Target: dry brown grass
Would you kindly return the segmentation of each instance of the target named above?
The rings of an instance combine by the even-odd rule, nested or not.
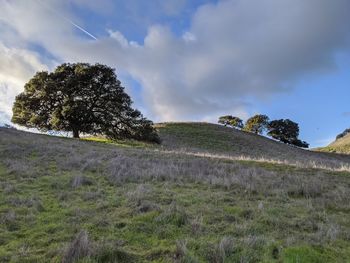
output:
[[[77,234],[75,238],[67,248],[65,253],[63,257],[62,263],[71,263],[76,262],[82,259],[91,255],[92,253],[92,246],[88,236],[87,232],[83,230]]]
[[[33,178],[44,175],[49,171],[74,173],[78,174],[72,178],[71,187],[75,188],[84,185],[92,185],[93,181],[81,173],[95,173],[105,176],[111,184],[120,184],[126,182],[146,183],[152,181],[193,182],[222,186],[229,188],[237,186],[245,190],[249,193],[263,193],[268,195],[272,194],[285,193],[289,195],[311,197],[330,195],[340,195],[345,198],[349,193],[349,188],[337,189],[342,185],[346,185],[347,178],[340,176],[329,176],[327,171],[349,171],[342,167],[346,164],[338,161],[333,157],[327,161],[322,158],[317,162],[313,160],[311,166],[306,159],[303,164],[294,164],[292,159],[283,162],[270,159],[259,159],[228,156],[219,156],[211,154],[147,149],[118,148],[111,145],[31,134],[13,130],[1,129],[1,144],[0,159],[2,163],[10,173],[23,178]],[[135,198],[144,191],[142,184],[135,194]],[[326,163],[331,166],[322,166]]]

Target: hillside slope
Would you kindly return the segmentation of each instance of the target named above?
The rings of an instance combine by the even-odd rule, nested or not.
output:
[[[213,125],[197,124],[195,128],[180,124],[189,131],[179,131],[179,126],[168,126],[168,130],[160,129],[164,146],[141,146],[119,145],[47,136],[0,128],[0,262],[219,262],[350,262],[350,171],[336,172],[329,168],[323,169],[304,168],[271,162],[239,161],[225,157],[196,157],[193,150],[210,151],[211,156],[218,154],[236,154],[231,148],[225,148],[221,140],[225,134],[236,141],[244,134]],[[262,142],[268,139],[252,137],[252,144],[245,145],[261,155],[266,148]],[[328,162],[335,164],[337,155],[322,154],[318,156],[331,156]],[[207,140],[202,133],[202,129],[211,134]],[[280,148],[279,144],[271,141],[270,147]],[[257,140],[261,141],[260,148],[254,146]],[[188,152],[181,151],[182,147],[189,148]],[[244,148],[239,154],[250,152]],[[189,137],[180,139],[186,132]],[[248,138],[240,143],[250,143]],[[180,134],[172,137],[175,131]]]
[[[162,148],[176,150],[183,152],[197,152],[208,153],[212,155],[225,155],[229,156],[256,159],[274,160],[294,164],[313,164],[323,166],[338,167],[350,164],[350,156],[345,155],[324,153],[301,149],[293,146],[284,144],[262,136],[214,124],[206,123],[165,123],[157,125],[162,141]]]
[[[346,154],[350,154],[350,134],[348,134],[343,137],[336,140],[326,147],[318,149],[321,151],[328,152],[342,153]]]

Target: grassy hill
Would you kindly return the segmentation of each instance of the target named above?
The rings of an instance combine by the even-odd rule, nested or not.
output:
[[[279,162],[291,165],[292,164],[300,166],[315,167],[342,167],[350,165],[350,157],[346,155],[322,153],[302,149],[289,145],[284,144],[262,136],[214,124],[204,123],[166,123],[157,125],[162,141],[162,146],[164,149],[176,151],[183,153],[202,153],[211,156],[228,157],[232,159],[257,160],[272,162]]]
[[[161,146],[123,142],[114,144],[37,135],[9,129],[0,129],[0,262],[350,262],[350,173],[348,156],[326,153],[317,153],[298,149],[258,136],[211,124],[182,123],[160,124],[159,131],[163,141]]]
[[[321,151],[328,152],[332,152],[341,153],[350,154],[350,134],[347,134],[347,135],[339,139],[338,139],[329,145],[329,146],[322,148],[318,149]]]

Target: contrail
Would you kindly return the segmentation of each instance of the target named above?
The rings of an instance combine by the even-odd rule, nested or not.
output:
[[[93,35],[78,25],[74,23],[74,22],[67,18],[61,15],[62,17],[63,18],[68,22],[74,26],[78,29],[80,30],[95,40],[97,40],[97,38]]]
[[[80,26],[75,23],[71,20],[65,16],[61,14],[49,6],[47,4],[42,2],[41,0],[37,0],[39,4],[45,7],[56,14],[57,15],[62,18],[69,23],[87,35],[95,40],[97,40],[97,38],[92,34]]]

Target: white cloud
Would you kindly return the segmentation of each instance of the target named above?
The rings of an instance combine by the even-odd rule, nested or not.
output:
[[[182,36],[183,39],[187,42],[197,41],[196,40],[196,36],[193,34],[189,32],[185,32]]]
[[[77,61],[100,62],[116,67],[118,72],[126,72],[143,85],[143,96],[155,120],[213,119],[212,115],[235,112],[244,118],[248,107],[246,97],[253,97],[259,99],[268,97],[275,93],[287,91],[292,88],[295,81],[307,74],[329,71],[336,69],[334,57],[338,51],[349,51],[349,18],[350,2],[346,0],[280,0],[225,0],[218,3],[205,5],[198,9],[192,18],[191,24],[184,35],[178,37],[166,26],[154,25],[149,28],[143,44],[129,42],[118,30],[110,30],[108,37],[94,41],[88,41],[77,34],[73,27],[41,6],[21,1],[7,2],[0,12],[3,21],[27,41],[37,43],[63,61]],[[53,1],[49,3],[57,10],[74,19],[67,6],[58,1]]]
[[[125,38],[121,32],[117,31],[108,30],[108,32],[111,38],[115,39],[121,46],[122,47],[127,47],[129,43],[128,42],[126,38]]]
[[[15,96],[22,91],[25,83],[35,72],[39,70],[43,70],[47,69],[46,65],[43,65],[40,61],[37,55],[33,52],[22,49],[13,48],[9,48],[0,43],[0,113],[0,122],[8,122],[10,118],[11,114],[12,104]]]

